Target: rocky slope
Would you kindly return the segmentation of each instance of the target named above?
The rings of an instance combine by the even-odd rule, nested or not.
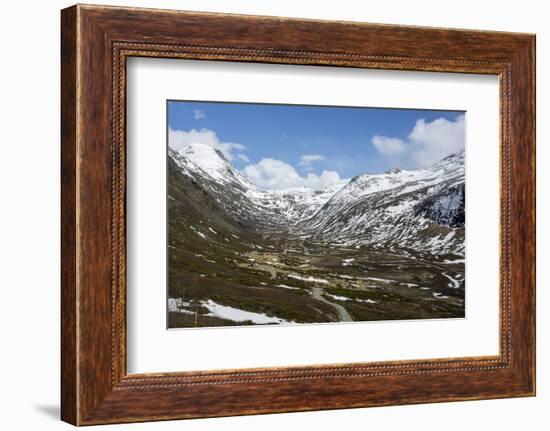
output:
[[[411,171],[393,171],[376,175],[362,175],[324,190],[297,189],[280,191],[263,190],[254,185],[219,152],[207,146],[194,144],[177,153],[170,150],[168,161],[168,324],[169,328],[262,324],[280,324],[464,317],[465,274],[464,269],[464,153],[457,153],[428,168]]]
[[[229,220],[238,226],[233,231],[242,229],[262,234],[275,232],[313,241],[321,241],[341,246],[356,247],[392,248],[422,250],[431,253],[464,255],[464,211],[465,195],[464,172],[464,150],[447,157],[430,167],[416,170],[393,170],[382,174],[357,176],[350,181],[341,181],[324,190],[313,191],[305,188],[279,191],[260,189],[230,164],[220,151],[201,144],[193,144],[177,153],[171,150],[169,155],[171,163],[175,163],[180,172],[190,179],[192,184],[210,197]]]
[[[447,157],[430,167],[416,170],[393,170],[382,174],[372,175],[361,175],[354,178],[319,209],[314,216],[301,222],[296,226],[296,230],[313,239],[327,241],[346,246],[369,246],[377,248],[396,248],[421,250],[437,254],[448,253],[464,255],[464,214],[465,194],[464,171],[464,150]]]
[[[192,180],[194,184],[213,196],[217,203],[231,216],[240,223],[243,228],[258,231],[266,230],[271,231],[287,231],[289,225],[314,215],[325,202],[348,181],[340,182],[325,190],[317,191],[306,188],[301,188],[286,190],[265,190],[261,189],[248,180],[242,173],[235,169],[220,151],[203,144],[193,144],[178,152],[169,150],[169,159],[175,163],[183,174]]]

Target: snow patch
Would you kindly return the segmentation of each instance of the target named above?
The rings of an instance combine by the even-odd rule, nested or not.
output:
[[[392,280],[382,279],[383,278],[370,277],[366,277],[366,279],[373,280],[373,281],[377,281],[389,284],[390,283],[392,283]]]
[[[461,263],[465,263],[465,259],[461,259],[449,260],[447,259],[442,262],[442,263],[449,264]]]
[[[455,288],[459,288],[460,284],[460,281],[451,276],[444,272],[441,274],[450,280],[450,283],[448,283],[448,287]]]
[[[251,312],[219,304],[210,299],[206,301],[201,301],[201,305],[208,309],[214,316],[236,322],[242,322],[251,321],[256,324],[270,324],[274,323],[278,324],[287,323],[294,323],[281,318],[268,316],[262,313]]]
[[[281,287],[286,289],[295,290],[300,290],[300,288],[296,287],[283,284],[279,284],[278,287]]]
[[[291,278],[303,281],[311,282],[315,283],[328,284],[329,282],[328,280],[312,277],[314,276],[304,277],[299,275],[293,274],[289,274],[288,277]]]

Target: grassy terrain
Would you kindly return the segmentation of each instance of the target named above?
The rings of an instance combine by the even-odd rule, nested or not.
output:
[[[464,264],[456,261],[460,256],[434,256],[409,250],[394,250],[352,249],[293,238],[282,234],[260,235],[248,226],[242,226],[220,209],[214,198],[190,179],[180,174],[171,164],[168,205],[168,297],[180,300],[178,309],[169,313],[168,324],[169,328],[242,325],[253,324],[250,320],[235,321],[215,315],[208,307],[208,300],[220,305],[298,323],[341,322],[338,305],[343,306],[354,321],[464,317]],[[313,297],[313,288],[321,289],[323,301]]]

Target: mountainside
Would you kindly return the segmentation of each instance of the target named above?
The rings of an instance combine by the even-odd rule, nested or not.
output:
[[[169,159],[175,163],[183,174],[192,179],[195,183],[213,196],[220,206],[240,223],[242,227],[254,230],[286,231],[289,225],[315,214],[326,201],[347,182],[343,181],[326,190],[316,191],[306,188],[300,188],[288,190],[262,190],[247,179],[244,175],[234,168],[220,151],[203,144],[193,144],[178,152],[169,149]]]
[[[343,246],[412,249],[441,254],[446,252],[464,256],[464,150],[447,157],[430,167],[416,170],[393,170],[382,174],[357,176],[350,181],[339,182],[324,190],[315,191],[305,188],[285,190],[262,190],[247,179],[243,174],[233,167],[220,151],[203,144],[193,144],[177,153],[170,150],[170,158],[195,186],[203,189],[231,219],[237,222],[240,228],[258,233],[275,232],[313,241],[323,241]]]
[[[464,150],[447,157],[430,167],[416,170],[393,170],[382,174],[372,175],[361,175],[354,178],[317,211],[314,216],[298,224],[297,230],[313,239],[327,241],[347,246],[369,246],[377,248],[391,247],[408,248],[436,253],[452,253],[464,256],[464,211],[465,195],[464,172]]]
[[[263,190],[252,183],[226,159],[222,153],[205,145],[193,144],[178,152],[168,151],[168,327],[176,327],[306,323],[464,317],[465,274],[464,267],[464,152],[456,153],[427,168],[415,170],[397,170],[375,175],[361,175],[317,191],[304,188],[288,190]]]

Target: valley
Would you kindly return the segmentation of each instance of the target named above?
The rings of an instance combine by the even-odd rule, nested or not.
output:
[[[413,171],[395,171],[374,175],[362,175],[320,191],[304,190],[265,191],[252,184],[217,151],[197,144],[179,153],[170,151],[168,165],[168,328],[270,324],[293,324],[417,319],[464,318],[465,283],[464,246],[464,152],[447,157],[432,167]]]

